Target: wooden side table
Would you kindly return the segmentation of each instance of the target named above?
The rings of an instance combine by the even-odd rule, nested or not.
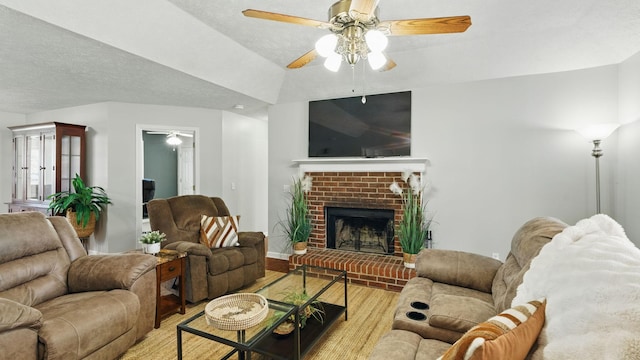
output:
[[[186,298],[185,287],[185,279],[186,253],[174,253],[166,254],[161,251],[157,256],[158,260],[156,268],[156,309],[155,328],[159,328],[161,319],[167,315],[175,313],[185,314],[185,302]],[[179,297],[173,294],[161,295],[161,284],[166,281],[170,280],[175,278],[179,278]]]

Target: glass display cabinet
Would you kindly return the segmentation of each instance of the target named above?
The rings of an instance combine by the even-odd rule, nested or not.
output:
[[[12,197],[8,212],[33,211],[48,213],[49,196],[54,193],[71,189],[71,182],[77,173],[84,179],[85,174],[86,126],[53,122],[48,123],[33,124],[9,127],[13,134]]]

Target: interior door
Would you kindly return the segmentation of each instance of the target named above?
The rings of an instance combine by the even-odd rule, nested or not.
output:
[[[194,148],[195,147],[191,146],[180,148],[178,163],[178,195],[186,195],[195,193],[194,170]]]

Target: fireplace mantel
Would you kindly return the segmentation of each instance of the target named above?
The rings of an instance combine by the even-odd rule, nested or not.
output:
[[[293,163],[297,165],[301,173],[312,172],[370,172],[374,171],[387,172],[402,172],[407,171],[425,173],[427,165],[429,161],[427,158],[405,157],[360,158],[358,157],[350,157],[348,158],[312,158],[293,160]]]

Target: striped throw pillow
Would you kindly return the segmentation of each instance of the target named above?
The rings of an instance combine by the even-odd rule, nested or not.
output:
[[[239,220],[239,216],[231,216],[213,217],[202,215],[201,218],[200,242],[210,248],[215,248],[239,246],[237,233]]]
[[[545,319],[545,309],[546,303],[541,300],[536,300],[509,309],[472,328],[467,332],[442,355],[438,360],[455,360],[506,359],[514,360],[525,359],[542,329]]]

